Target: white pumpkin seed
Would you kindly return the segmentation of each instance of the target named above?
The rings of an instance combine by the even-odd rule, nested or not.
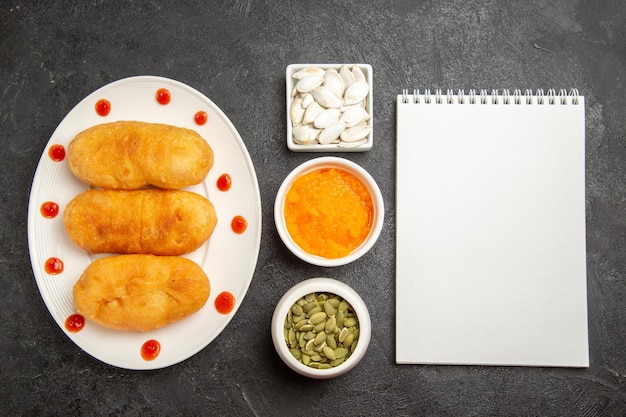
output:
[[[358,141],[366,137],[371,131],[371,127],[367,126],[363,126],[359,125],[360,126],[351,127],[346,129],[342,132],[340,136],[342,141],[350,143],[353,142]]]
[[[307,107],[303,116],[302,124],[303,123],[304,124],[313,123],[319,114],[325,110],[326,109],[316,102],[313,102]]]
[[[370,116],[365,108],[358,106],[350,106],[346,108],[341,116],[340,121],[344,122],[348,126],[346,127],[351,127],[355,126],[361,122],[365,120],[369,120]]]
[[[344,89],[347,89],[350,85],[354,83],[354,75],[346,65],[342,65],[340,68],[339,73],[340,77],[342,78]]]
[[[321,130],[314,128],[312,124],[300,124],[293,127],[292,134],[293,132],[294,141],[299,144],[309,144],[314,143],[318,136]]]
[[[355,82],[366,82],[366,78],[365,75],[361,69],[358,65],[354,65],[352,69],[352,73]]]
[[[353,147],[357,147],[367,143],[367,138],[365,138],[351,143],[347,142],[343,142],[343,141],[339,143],[338,144],[339,147],[349,148]]]
[[[367,96],[369,92],[369,87],[367,83],[363,81],[355,81],[351,86],[346,89],[344,99],[344,105],[353,105],[362,102]]]
[[[300,80],[296,85],[296,90],[301,93],[309,92],[323,84],[323,77],[316,75],[310,75]]]
[[[335,93],[339,97],[343,96],[344,92],[343,82],[338,72],[334,69],[330,69],[325,72],[323,85],[328,87],[332,89]]]
[[[313,123],[315,127],[319,129],[323,129],[337,123],[342,115],[341,111],[338,109],[326,109],[319,113],[315,119]]]
[[[302,99],[301,106],[305,109],[312,103],[315,101],[311,93],[305,93],[302,95]]]
[[[341,123],[337,123],[322,130],[318,136],[318,140],[320,144],[327,144],[331,143],[339,138],[341,134],[345,129],[345,124]]]
[[[308,67],[298,71],[292,75],[293,77],[294,78],[299,80],[307,77],[312,75],[323,76],[325,72],[323,69],[316,67]]]
[[[302,106],[302,98],[297,97],[292,103],[290,110],[290,115],[291,121],[293,126],[300,124],[302,121],[304,116],[305,110]]]
[[[342,103],[342,99],[330,88],[326,86],[320,86],[310,91],[311,92],[316,102],[322,106],[326,108],[337,108],[341,107]]]

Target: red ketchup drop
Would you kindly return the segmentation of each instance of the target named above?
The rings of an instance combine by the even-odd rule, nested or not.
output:
[[[59,212],[59,206],[58,204],[54,202],[49,201],[43,203],[40,208],[41,215],[45,218],[53,218],[57,216]]]
[[[68,316],[65,322],[65,327],[68,331],[72,333],[76,333],[83,329],[85,322],[85,320],[83,316],[79,314],[73,314],[69,316]]]
[[[166,105],[170,103],[171,99],[171,95],[168,89],[164,88],[161,88],[157,90],[156,95],[156,101],[162,105]]]
[[[50,257],[52,258],[47,259],[44,265],[45,270],[48,274],[52,275],[56,275],[62,273],[64,268],[64,264],[63,263],[60,259],[55,257]]]
[[[217,186],[220,191],[227,191],[231,188],[232,182],[232,180],[229,174],[225,173],[218,178],[217,182]]]
[[[95,110],[98,115],[103,117],[106,116],[110,113],[111,109],[111,104],[108,100],[104,99],[101,99],[96,102],[95,106]]]
[[[217,311],[222,314],[226,314],[230,313],[233,309],[235,305],[235,299],[233,294],[229,292],[225,291],[216,296],[215,305]]]
[[[147,341],[142,345],[141,350],[141,355],[143,359],[147,361],[151,361],[155,359],[159,355],[161,346],[157,340],[152,339]]]
[[[194,116],[194,120],[196,124],[201,126],[205,124],[207,122],[208,118],[208,116],[206,112],[204,111],[197,111]]]
[[[56,162],[60,162],[64,160],[65,156],[65,150],[63,146],[58,144],[55,144],[50,147],[48,151],[48,154],[52,161]]]
[[[247,223],[246,219],[242,216],[237,215],[233,218],[231,223],[231,227],[234,232],[238,234],[240,234],[244,233],[247,228]]]

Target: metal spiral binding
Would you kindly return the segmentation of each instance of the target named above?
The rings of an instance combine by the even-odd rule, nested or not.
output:
[[[454,104],[456,100],[456,104],[489,104],[542,105],[546,104],[551,105],[566,105],[570,103],[577,106],[580,102],[578,89],[572,89],[568,91],[565,89],[550,89],[545,94],[543,89],[538,89],[534,92],[530,89],[525,89],[522,93],[522,89],[514,89],[512,95],[508,89],[502,89],[501,95],[497,89],[489,91],[485,89],[477,90],[471,88],[466,95],[464,89],[459,89],[455,95],[453,88],[445,90],[445,97],[442,89],[435,89],[432,95],[430,89],[425,89],[422,95],[419,89],[414,89],[413,94],[409,94],[409,89],[402,89],[401,100],[404,103],[410,103],[419,104],[423,101],[426,104]]]

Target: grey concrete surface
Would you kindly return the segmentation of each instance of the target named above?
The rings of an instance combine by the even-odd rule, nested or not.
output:
[[[0,232],[0,413],[7,415],[46,416],[100,415],[347,416],[626,416],[626,95],[623,87],[626,74],[626,3],[616,0],[574,1],[563,0],[497,1],[493,0],[292,2],[248,1],[26,1],[10,0],[0,2],[0,178],[2,190]],[[39,293],[30,264],[27,234],[28,197],[36,166],[49,137],[68,111],[89,93],[109,82],[132,75],[161,75],[186,83],[208,96],[226,113],[241,135],[255,165],[262,197],[262,242],[255,274],[241,308],[223,332],[206,348],[182,363],[157,371],[127,371],[107,365],[82,352],[55,324]],[[463,366],[398,366],[394,362],[395,194],[395,96],[405,87],[454,89],[577,88],[586,98],[586,199],[590,368],[582,369]],[[294,166],[316,155],[290,153],[285,144],[285,68],[289,63],[363,62],[374,66],[375,146],[370,152],[343,155],[365,167],[380,184],[386,205],[385,225],[377,245],[363,258],[347,266],[327,269],[306,265],[286,250],[275,231],[272,213],[275,195],[282,180]],[[274,305],[288,288],[307,277],[328,276],[344,281],[359,292],[372,312],[373,335],[366,357],[349,375],[326,381],[308,380],[290,371],[278,358],[271,343],[270,322]]]

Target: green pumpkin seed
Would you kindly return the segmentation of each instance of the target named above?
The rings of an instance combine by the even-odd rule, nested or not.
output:
[[[311,356],[304,354],[302,354],[301,357],[302,363],[308,366],[311,362]]]
[[[327,334],[324,332],[322,332],[317,334],[314,340],[315,344],[316,345],[320,345],[325,342],[326,342],[327,338]]]
[[[316,313],[311,315],[309,318],[309,322],[314,325],[322,322],[325,321],[326,317],[326,313],[322,311]]]
[[[334,351],[331,347],[327,346],[325,346],[322,351],[327,358],[332,361],[333,360],[337,359]]]
[[[345,361],[345,358],[338,358],[329,362],[331,366],[335,367],[341,364]]]
[[[350,348],[350,352],[352,353],[354,352],[356,348],[358,343],[357,342],[356,340],[354,343],[353,342]]]
[[[317,333],[324,332],[325,330],[326,322],[323,321],[319,323],[314,326],[313,331]]]
[[[344,300],[342,300],[339,305],[338,308],[339,311],[347,311],[350,306],[349,307],[349,303]]]
[[[325,325],[324,330],[328,333],[332,333],[336,327],[336,322],[337,322],[335,317],[330,317],[325,323]]]
[[[328,303],[324,303],[323,308],[327,316],[331,317],[335,315],[336,313],[335,309],[331,304],[327,302]]]
[[[337,348],[337,343],[335,339],[334,335],[328,335],[326,339],[326,341],[327,345],[334,349]]]
[[[305,345],[304,349],[308,351],[312,351],[315,346],[315,339],[309,339]]]
[[[291,312],[296,315],[298,316],[303,314],[303,307],[298,304],[294,304],[291,309]]]
[[[303,312],[307,315],[310,311],[318,306],[317,302],[310,301],[302,307]]]
[[[294,319],[294,323],[295,323],[293,327],[297,330],[300,330],[301,327],[307,324],[308,324],[306,318],[305,319],[296,321]]]
[[[313,324],[308,323],[303,325],[298,329],[298,330],[302,332],[308,332],[313,331],[315,327]]]
[[[301,359],[302,355],[300,349],[295,348],[291,348],[290,351],[293,356],[297,359]]]
[[[345,347],[349,347],[353,344],[354,340],[354,334],[348,334],[345,338],[343,342],[343,346]]]
[[[316,352],[322,352],[324,347],[326,347],[326,342],[321,343],[323,344],[317,345],[316,346],[313,350]]]
[[[334,350],[335,355],[337,359],[341,359],[345,358],[345,357],[348,352],[346,348],[339,347]]]
[[[345,327],[343,327],[340,332],[338,337],[338,341],[339,343],[343,343],[348,335],[348,329]]]
[[[345,318],[345,314],[344,311],[338,310],[335,316],[336,320],[336,325],[341,328],[342,326],[343,328],[343,323]]]
[[[318,305],[308,311],[307,316],[309,318],[319,312],[322,312],[323,310],[321,306]]]
[[[333,297],[329,299],[328,302],[329,303],[333,306],[333,308],[337,309],[340,303],[341,299],[337,297]]]
[[[355,326],[357,322],[355,318],[353,317],[349,317],[345,319],[343,325],[346,327],[351,327]]]
[[[332,367],[332,365],[326,363],[322,363],[318,368],[319,369],[331,369]]]

